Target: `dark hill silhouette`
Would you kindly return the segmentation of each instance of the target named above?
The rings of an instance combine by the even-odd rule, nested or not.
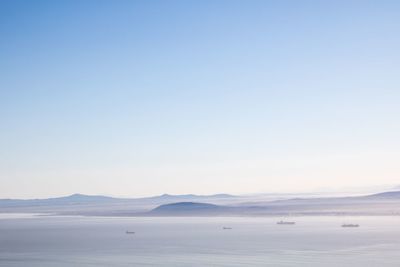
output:
[[[190,202],[179,202],[177,203],[165,204],[158,207],[150,211],[150,214],[155,215],[166,215],[170,216],[179,215],[214,215],[225,212],[230,211],[228,207],[211,204],[206,203]]]

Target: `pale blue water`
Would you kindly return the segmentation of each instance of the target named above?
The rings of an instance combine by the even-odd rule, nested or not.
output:
[[[35,267],[62,266],[308,266],[396,266],[400,266],[400,217],[299,217],[290,219],[297,221],[296,225],[275,225],[280,218],[111,218],[59,217],[25,217],[15,218],[0,217],[0,266],[31,266]],[[339,226],[344,222],[359,223],[361,228],[343,228]],[[125,230],[136,231],[134,235],[126,234]],[[230,226],[232,230],[222,230],[222,226]]]

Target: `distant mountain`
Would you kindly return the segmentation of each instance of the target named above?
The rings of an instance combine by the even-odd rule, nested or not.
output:
[[[102,202],[115,201],[119,199],[111,197],[99,195],[90,195],[78,194],[74,194],[69,196],[63,197],[46,199],[50,201],[63,202],[70,202],[74,203],[81,202],[98,202],[98,201]]]
[[[145,198],[141,198],[144,199],[160,200],[175,201],[186,201],[191,200],[210,199],[220,199],[237,198],[237,196],[226,194],[203,195],[187,194],[177,195],[163,194],[163,195]]]
[[[20,199],[0,199],[0,207],[5,206],[26,206],[59,205],[70,205],[96,203],[116,202],[119,199],[105,196],[94,196],[79,194],[73,194],[73,195],[62,197],[43,199],[28,199],[24,200]]]
[[[207,195],[196,195],[192,194],[180,195],[172,195],[166,194],[154,197],[140,198],[116,198],[104,196],[94,196],[79,194],[56,198],[23,200],[7,199],[0,199],[0,212],[40,213],[74,215],[125,216],[220,216],[229,215],[252,216],[281,215],[293,214],[304,215],[343,215],[347,214],[372,215],[400,215],[400,190],[370,195],[339,197],[314,197],[290,198],[275,200],[268,199],[263,196],[244,197],[225,194]]]
[[[179,202],[213,202],[217,203],[221,202],[224,203],[232,201],[230,200],[241,198],[236,196],[226,194],[204,195],[196,195],[192,194],[180,195],[175,195],[165,194],[158,196],[139,198],[116,198],[99,195],[94,195],[74,194],[69,196],[43,199],[0,199],[0,208],[25,208],[32,207],[36,209],[39,207],[59,207],[57,206],[65,207],[69,206],[73,207],[82,206],[82,205],[87,206],[100,205],[100,207],[106,208],[111,205],[113,208],[116,204],[120,204],[118,209],[128,209],[132,207],[153,208],[160,205],[165,204]]]
[[[386,192],[370,195],[364,197],[368,198],[374,198],[391,199],[400,199],[400,191],[391,191],[390,192]]]

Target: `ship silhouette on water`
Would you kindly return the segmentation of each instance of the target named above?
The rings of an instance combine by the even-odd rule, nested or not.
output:
[[[280,225],[293,225],[296,223],[293,221],[286,221],[280,220],[282,221],[278,221],[277,224]]]
[[[359,224],[345,224],[347,223],[343,224],[342,223],[341,227],[345,227],[354,228],[359,227]]]

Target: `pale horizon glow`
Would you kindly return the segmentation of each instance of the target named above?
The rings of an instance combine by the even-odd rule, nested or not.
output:
[[[0,6],[0,72],[0,198],[37,198],[68,195],[75,193],[133,197],[167,194],[211,194],[220,193],[241,194],[279,192],[304,192],[400,184],[400,34],[400,3],[396,1],[320,1],[92,1],[1,1]]]

